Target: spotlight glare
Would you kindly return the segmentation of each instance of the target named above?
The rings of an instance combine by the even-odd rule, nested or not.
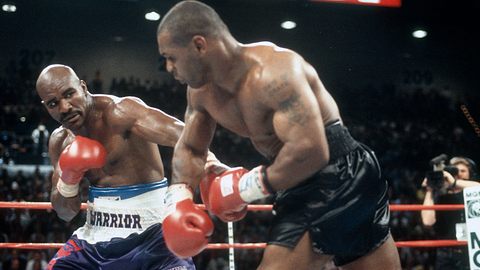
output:
[[[413,37],[420,39],[425,38],[427,36],[427,32],[424,30],[415,30],[412,34]]]
[[[296,27],[296,23],[293,21],[283,21],[285,22],[281,23],[281,27],[288,30],[292,29]]]
[[[154,21],[158,21],[160,18],[160,14],[154,11],[152,11],[145,14],[145,19],[147,20]]]
[[[5,4],[3,5],[2,6],[2,10],[5,12],[12,12],[10,13],[16,12],[16,6],[12,4]]]

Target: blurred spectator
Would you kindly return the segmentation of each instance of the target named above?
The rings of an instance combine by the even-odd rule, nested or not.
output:
[[[480,146],[477,136],[461,111],[459,100],[464,99],[455,92],[448,94],[433,88],[404,89],[389,83],[390,85],[337,89],[333,93],[343,111],[343,119],[354,137],[375,149],[381,164],[382,170],[390,185],[389,193],[392,204],[416,204],[423,201],[426,192],[419,189],[430,158],[444,152],[454,155],[467,155],[475,160],[480,158]],[[34,157],[43,151],[49,134],[57,125],[46,113],[33,91],[37,73],[12,62],[0,77],[0,166],[11,164],[40,164]],[[172,79],[170,74],[164,72],[157,77],[144,82],[134,75],[121,78],[102,78],[99,70],[91,82],[93,91],[115,94],[121,96],[138,96],[151,106],[158,107],[170,115],[183,119],[186,106],[185,87]],[[52,211],[33,211],[0,209],[0,241],[50,242],[63,243],[70,234],[86,220],[83,213],[70,223],[60,221]],[[10,174],[1,166],[0,175],[0,201],[49,201],[51,186],[50,176],[38,172],[32,175]],[[243,166],[250,168],[255,164],[268,162],[257,154],[250,142],[234,136],[223,128],[218,128],[211,149],[224,162],[232,166]],[[396,240],[440,239],[441,235],[423,226],[419,212],[392,212],[391,221],[392,233]],[[235,223],[235,242],[265,242],[267,232],[266,228],[271,219],[271,212],[251,212],[242,221]],[[435,249],[400,248],[403,269],[432,269],[435,258]],[[236,250],[235,255],[238,270],[255,268],[259,263],[263,249],[253,250]],[[199,269],[204,269],[209,265],[222,264],[228,257],[227,251],[206,250],[195,258]],[[218,221],[212,242],[226,243],[226,224]],[[13,250],[0,250],[0,260],[11,269]],[[25,267],[28,251],[17,251],[12,263]],[[170,160],[171,154],[168,149],[160,149],[166,160]],[[42,140],[34,130],[41,130],[39,123],[45,126]],[[165,162],[166,176],[170,177],[170,162]],[[55,250],[45,250],[46,259],[50,259]],[[103,82],[112,82],[109,87]]]
[[[105,93],[103,87],[103,81],[101,77],[101,73],[100,70],[96,70],[94,78],[91,83],[91,88],[89,85],[89,89],[90,87],[94,93],[100,94]]]
[[[5,153],[5,146],[4,148],[3,144],[0,143],[0,166],[4,164],[5,156],[4,157]]]
[[[49,164],[47,158],[48,148],[49,132],[46,128],[44,124],[39,124],[33,131],[31,137],[32,135],[33,145],[33,153],[43,161],[41,163],[45,165]]]
[[[16,249],[12,249],[8,255],[7,255],[5,260],[2,265],[4,270],[21,270],[25,269],[27,262],[27,260],[24,254],[18,253],[20,252]]]
[[[47,262],[44,257],[42,253],[39,251],[34,251],[31,257],[28,261],[27,263],[26,270],[42,270],[47,269]]]

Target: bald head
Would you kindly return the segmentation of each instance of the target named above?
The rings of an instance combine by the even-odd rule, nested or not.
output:
[[[46,108],[52,117],[66,127],[73,129],[78,129],[82,125],[86,118],[92,103],[92,97],[88,92],[85,82],[79,79],[73,69],[67,66],[58,64],[54,64],[43,69],[38,78],[36,84],[36,90]],[[77,115],[81,117],[76,118]]]
[[[185,46],[190,42],[193,36],[198,35],[215,38],[226,34],[231,35],[227,27],[213,8],[203,3],[196,1],[182,1],[174,6],[164,17],[160,23],[157,32],[157,36],[167,31],[171,37],[171,39],[176,45]]]
[[[43,69],[38,78],[36,84],[36,88],[38,92],[41,89],[50,85],[57,85],[61,82],[70,81],[75,81],[79,83],[80,81],[73,69],[68,66],[59,64],[52,64]]]

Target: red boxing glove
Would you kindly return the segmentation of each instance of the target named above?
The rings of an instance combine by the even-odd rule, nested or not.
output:
[[[193,194],[186,184],[174,184],[169,187],[166,195],[167,215],[162,224],[163,231],[166,244],[169,250],[177,256],[181,258],[191,257],[196,255],[202,251],[208,244],[208,239],[213,233],[214,226],[212,221],[206,212],[195,205],[192,200]]]
[[[237,211],[231,210],[233,211],[224,212],[218,211],[216,203],[214,201],[215,208],[216,209],[212,210],[209,193],[213,183],[218,183],[218,181],[215,182],[215,179],[228,171],[236,170],[237,169],[244,170],[245,173],[248,170],[241,168],[229,168],[222,172],[214,171],[210,172],[204,177],[200,183],[200,193],[202,200],[205,205],[206,209],[212,214],[218,216],[222,221],[227,222],[232,222],[240,220],[244,218],[247,213],[247,205],[240,207],[241,209]],[[213,194],[218,194],[217,192]]]
[[[200,192],[201,198],[203,202],[205,205],[206,209],[210,211],[210,205],[208,199],[208,191],[212,182],[215,178],[231,168],[228,166],[215,159],[210,159],[212,160],[207,160],[207,161],[204,168],[206,173],[205,177],[201,180],[199,187],[200,187]],[[210,154],[214,156],[212,153],[208,153]]]
[[[103,167],[106,162],[106,157],[107,153],[104,147],[97,141],[81,136],[76,136],[73,142],[64,149],[59,158],[60,178],[57,184],[57,188],[64,197],[72,197],[78,195],[78,187],[79,183],[83,177],[84,173],[90,169]]]
[[[208,211],[211,211],[211,209],[208,195],[210,187],[212,183],[218,175],[219,174],[213,173],[215,172],[211,172],[206,174],[206,175],[201,181],[199,185],[201,199],[205,206]]]
[[[231,168],[218,176],[213,180],[211,180],[208,186],[208,207],[210,211],[224,221],[235,221],[244,217],[247,210],[248,203],[266,197],[273,192],[267,181],[265,167],[259,166],[249,171],[241,167]]]

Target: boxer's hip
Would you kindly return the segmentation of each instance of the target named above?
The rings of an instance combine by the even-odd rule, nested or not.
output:
[[[168,184],[166,179],[157,182],[146,184],[126,186],[111,188],[106,188],[90,187],[86,221],[85,225],[74,232],[77,237],[92,244],[104,241],[109,241],[113,238],[125,238],[134,233],[140,234],[153,225],[161,223],[164,217],[164,198]]]

